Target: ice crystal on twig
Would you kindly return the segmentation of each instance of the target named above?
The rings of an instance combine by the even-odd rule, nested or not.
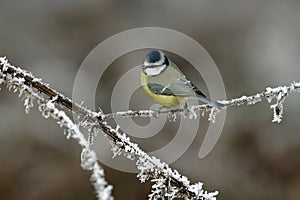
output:
[[[216,119],[216,116],[217,114],[220,110],[216,108],[212,108],[210,111],[208,119],[210,122],[215,123]]]
[[[283,113],[283,109],[284,105],[283,104],[286,98],[291,91],[295,91],[299,90],[299,86],[297,90],[297,86],[295,87],[296,84],[292,83],[291,86],[288,87],[286,86],[274,88],[269,88],[271,87],[266,88],[266,90],[265,94],[267,99],[270,104],[272,100],[272,99],[276,98],[276,103],[270,106],[270,107],[273,111],[273,118],[272,122],[276,122],[279,123],[282,121]]]

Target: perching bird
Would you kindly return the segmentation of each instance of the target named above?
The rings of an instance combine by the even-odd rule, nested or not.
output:
[[[148,53],[142,66],[141,67],[141,78],[142,86],[145,91],[149,96],[153,98],[155,102],[164,107],[174,107],[180,104],[185,104],[188,99],[196,99],[208,104],[219,109],[225,105],[213,101],[209,99],[188,79],[176,65],[176,64],[169,60],[167,56],[163,52],[159,50],[153,50]]]

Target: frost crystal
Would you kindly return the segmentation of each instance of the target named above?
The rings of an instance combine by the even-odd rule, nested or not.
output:
[[[273,90],[271,87],[267,87],[266,90],[265,94],[266,96],[267,101],[268,101],[270,104],[273,98],[273,94],[272,96]]]
[[[0,65],[4,66],[2,67],[2,71],[5,72],[8,70],[9,64],[7,59],[5,58],[7,57],[0,57]]]
[[[139,174],[138,172],[137,176],[142,183],[143,183],[147,180],[149,179],[150,175],[148,172],[149,171],[151,171],[150,168],[154,166],[146,160],[145,157],[141,156],[137,159],[137,160],[136,164],[139,171]]]
[[[24,100],[25,112],[27,115],[29,113],[30,109],[34,106],[33,103],[33,97],[31,96],[26,96]]]
[[[261,96],[260,94],[257,94],[253,96],[247,98],[247,105],[253,105],[257,103],[258,102],[262,101]]]
[[[81,165],[83,169],[87,170],[91,170],[93,166],[93,165],[96,161],[96,154],[95,156],[94,152],[90,152],[90,150],[85,148],[84,148],[81,153]]]
[[[216,117],[216,115],[220,110],[216,108],[212,108],[210,111],[209,115],[208,120],[209,121],[213,123],[215,123]]]
[[[169,112],[171,113],[168,114],[169,122],[175,122],[177,117],[176,114],[176,113]]]
[[[113,154],[113,158],[114,158],[122,154],[122,150],[121,146],[122,148],[122,143],[117,143],[115,144],[114,142],[110,141],[110,143],[112,146],[111,150]]]
[[[282,120],[283,108],[283,104],[281,103],[277,103],[279,104],[274,104],[270,106],[273,110],[273,118],[272,122],[275,122],[280,123]]]
[[[297,82],[293,83],[293,86],[296,88],[300,88],[300,82]]]
[[[290,87],[284,86],[283,87],[271,88],[270,87],[266,88],[266,92],[265,94],[268,101],[271,102],[271,101],[275,96],[276,98],[276,103],[270,106],[273,111],[273,118],[272,122],[276,122],[279,123],[282,121],[283,113],[283,104],[285,100],[285,99],[288,95],[290,90],[293,89],[295,90],[295,83],[292,83]]]
[[[277,100],[276,104],[271,105],[271,107],[273,110],[273,118],[272,122],[275,122],[280,123],[282,121],[283,109],[284,106],[283,105],[284,101],[287,96],[288,95],[287,90],[286,88],[283,88],[281,92],[278,95],[276,99],[277,99]]]
[[[188,107],[188,111],[189,117],[188,115],[189,119],[197,119],[197,112],[195,111],[197,111],[195,107],[193,105],[192,107]]]

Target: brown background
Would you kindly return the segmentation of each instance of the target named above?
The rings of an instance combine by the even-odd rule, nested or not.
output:
[[[7,56],[13,64],[26,68],[64,94],[71,96],[73,82],[78,68],[85,57],[98,43],[115,34],[128,29],[147,26],[155,26],[173,29],[187,34],[202,44],[215,61],[222,75],[228,97],[236,97],[262,91],[267,86],[285,85],[300,79],[300,39],[300,1],[264,1],[260,0],[244,1],[222,0],[178,1],[107,1],[79,0],[49,1],[31,0],[27,1],[1,0],[0,5],[0,56]],[[271,123],[272,113],[268,103],[264,102],[251,107],[229,107],[224,129],[219,141],[213,150],[206,158],[199,160],[197,154],[203,137],[200,133],[188,151],[176,162],[171,165],[194,181],[203,181],[206,190],[220,190],[219,200],[278,199],[293,200],[300,199],[300,177],[299,94],[288,96],[285,106],[283,123],[279,124]],[[48,199],[96,199],[88,179],[90,174],[80,168],[80,149],[75,142],[66,140],[54,121],[42,119],[36,108],[25,115],[22,101],[2,87],[0,98],[0,199],[10,200],[21,199],[27,200]],[[138,199],[146,199],[150,189],[150,183],[140,184],[134,174],[124,173],[105,167],[106,178],[114,187],[113,193],[117,200]],[[99,93],[97,97],[98,105],[108,112],[109,93],[111,86],[103,84],[106,93]],[[140,141],[141,145],[147,150],[153,150],[153,142]],[[129,58],[142,61],[146,51],[142,51]],[[107,73],[118,74],[118,67],[114,67]],[[122,66],[121,61],[113,64]],[[166,137],[161,133],[161,139]],[[136,105],[133,100],[132,108]]]

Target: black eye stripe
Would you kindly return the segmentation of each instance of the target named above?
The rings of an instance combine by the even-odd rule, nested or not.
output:
[[[164,65],[149,65],[145,66],[145,64],[143,67],[144,69],[149,68],[155,68],[163,66]]]

